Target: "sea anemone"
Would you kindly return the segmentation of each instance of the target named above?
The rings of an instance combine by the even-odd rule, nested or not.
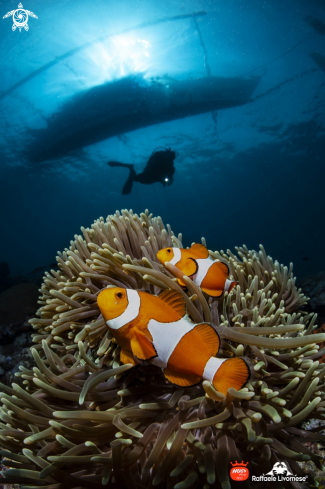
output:
[[[57,256],[58,269],[45,274],[39,305],[38,317],[30,321],[36,331],[32,351],[36,366],[31,370],[21,367],[16,376],[21,378],[23,385],[1,386],[0,433],[1,453],[8,470],[3,473],[5,483],[20,484],[22,488],[73,489],[102,487],[139,489],[150,487],[184,489],[191,487],[231,489],[230,462],[244,460],[253,475],[267,474],[276,462],[285,462],[292,473],[306,477],[298,462],[310,460],[321,470],[321,459],[302,444],[324,439],[320,427],[308,432],[296,426],[309,418],[324,419],[325,394],[324,387],[325,365],[316,360],[325,353],[316,344],[325,341],[325,334],[314,334],[316,315],[299,310],[308,300],[296,287],[292,271],[267,256],[262,245],[259,252],[248,250],[246,246],[237,249],[237,254],[210,251],[211,256],[228,264],[231,277],[239,284],[221,299],[207,298],[191,280],[186,277],[188,292],[184,292],[175,281],[180,272],[170,264],[167,269],[158,264],[156,254],[160,248],[182,245],[182,235],[174,236],[169,226],[165,227],[160,217],[154,219],[147,211],[140,215],[125,210],[120,213],[96,220],[89,230],[82,228],[83,237],[76,235],[69,248]],[[206,381],[195,387],[183,389],[168,383],[158,367],[121,365],[119,358],[120,347],[110,335],[97,305],[97,292],[110,285],[141,290],[154,294],[168,288],[178,290],[183,294],[189,316],[196,322],[208,321],[217,328],[223,338],[220,355],[224,357],[243,356],[250,358],[255,370],[255,377],[241,390],[229,389],[225,397]],[[315,482],[310,475],[306,484],[295,482],[271,483],[272,487],[309,487]],[[258,487],[248,479],[240,483],[242,488]]]

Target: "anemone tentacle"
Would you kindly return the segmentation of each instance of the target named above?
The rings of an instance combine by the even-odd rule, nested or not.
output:
[[[46,273],[40,292],[38,318],[32,318],[35,367],[31,370],[22,367],[16,375],[23,385],[1,386],[0,431],[1,453],[9,470],[3,473],[3,483],[20,484],[23,488],[42,487],[50,489],[148,487],[184,489],[190,487],[231,488],[230,463],[240,459],[249,462],[249,472],[259,476],[270,471],[276,462],[286,462],[293,474],[305,475],[298,463],[310,460],[321,470],[321,459],[309,450],[302,441],[325,440],[325,435],[300,429],[297,425],[310,418],[324,419],[325,393],[325,365],[318,361],[325,353],[317,345],[325,341],[325,334],[313,334],[317,317],[300,309],[308,300],[296,286],[291,266],[287,268],[272,260],[261,245],[258,252],[249,250],[244,246],[236,249],[237,253],[210,251],[210,256],[228,264],[231,279],[239,284],[221,299],[209,298],[187,277],[188,293],[183,292],[175,280],[174,267],[163,268],[155,255],[162,248],[182,245],[182,235],[175,236],[169,227],[146,211],[139,216],[131,211],[124,211],[96,220],[90,228],[82,228],[82,236],[76,235],[69,248],[57,254],[58,269]],[[225,397],[207,381],[191,388],[181,389],[167,382],[158,367],[124,365],[120,364],[120,347],[110,335],[97,305],[97,292],[108,286],[117,286],[145,291],[156,295],[170,287],[183,293],[189,316],[195,321],[210,321],[223,337],[221,357],[248,356],[254,367],[255,377],[240,391],[231,388]],[[307,484],[298,487],[309,487],[316,482],[309,475]],[[247,479],[242,487],[253,488],[254,484]]]

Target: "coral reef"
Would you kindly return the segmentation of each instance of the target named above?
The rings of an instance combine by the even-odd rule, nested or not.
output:
[[[69,248],[57,257],[58,269],[46,274],[40,292],[38,318],[32,319],[35,368],[21,367],[17,374],[25,387],[1,385],[0,433],[1,453],[9,470],[3,473],[5,483],[20,484],[22,488],[45,487],[49,489],[108,488],[143,488],[148,487],[185,489],[190,487],[230,489],[233,485],[229,477],[230,462],[245,460],[251,474],[260,475],[270,471],[274,463],[286,461],[292,473],[305,476],[298,462],[311,461],[322,470],[321,458],[302,443],[324,440],[320,426],[307,431],[298,426],[307,419],[324,419],[325,394],[324,387],[325,366],[317,361],[324,353],[317,344],[325,341],[325,334],[313,334],[317,315],[299,310],[308,300],[296,287],[291,270],[268,257],[262,246],[259,252],[249,251],[245,246],[237,249],[237,253],[210,252],[211,256],[228,263],[231,277],[239,284],[221,300],[207,298],[190,279],[186,278],[188,293],[183,292],[174,280],[180,272],[171,265],[166,270],[157,262],[156,255],[159,249],[172,245],[181,246],[182,235],[176,237],[160,218],[153,218],[147,211],[140,215],[125,210],[94,222],[90,230],[82,228],[83,237],[76,235]],[[229,389],[226,396],[216,391],[208,381],[186,390],[169,384],[158,367],[120,365],[118,344],[110,336],[97,306],[96,295],[102,288],[111,285],[143,290],[155,294],[167,288],[178,290],[184,295],[188,313],[195,322],[208,321],[216,327],[223,337],[221,356],[247,356],[254,364],[255,377],[242,390]],[[307,483],[272,482],[270,487],[310,487],[316,483],[311,474]],[[240,482],[242,488],[261,487],[247,480]]]
[[[14,329],[17,327],[21,328],[26,320],[34,316],[37,309],[37,301],[39,293],[36,285],[32,283],[21,283],[10,288],[0,294],[0,323],[1,327],[0,336],[3,341],[3,336],[14,336]]]
[[[14,374],[18,369],[18,365],[23,365],[27,368],[32,367],[32,356],[30,350],[32,344],[31,335],[32,329],[28,321],[30,318],[34,317],[37,310],[38,288],[35,284],[27,282],[14,285],[9,288],[0,294],[0,380],[6,384],[10,384],[14,378]]]
[[[319,275],[306,277],[302,280],[301,285],[306,291],[310,296],[310,307],[315,308],[318,306],[325,306],[325,272],[320,272]]]
[[[32,340],[30,331],[24,331],[26,332],[21,332],[13,339],[11,343],[0,345],[0,381],[8,385],[9,385],[13,382],[21,383],[21,379],[16,379],[15,374],[19,369],[20,365],[26,368],[33,368],[34,364],[34,360],[31,352]]]
[[[325,323],[325,273],[324,271],[314,276],[309,276],[305,277],[300,281],[299,285],[302,289],[308,296],[310,300],[308,303],[308,310],[318,313],[319,322],[320,324]]]

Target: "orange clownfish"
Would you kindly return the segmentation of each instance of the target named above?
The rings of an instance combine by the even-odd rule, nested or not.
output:
[[[229,274],[229,269],[226,264],[217,260],[215,261],[209,256],[209,252],[207,248],[200,244],[193,244],[190,249],[186,249],[171,247],[160,250],[157,254],[158,260],[163,264],[169,262],[181,271],[185,275],[191,278],[195,284],[199,286],[207,295],[214,297],[221,297],[225,291],[230,292],[237,283],[236,281],[232,281],[227,278]],[[177,279],[178,283],[183,287],[187,286],[181,279]]]
[[[134,290],[115,287],[111,287],[103,290],[99,293],[97,302],[101,312],[110,331],[121,347],[120,359],[122,363],[131,363],[135,365],[141,361],[147,361],[161,368],[166,378],[175,385],[183,387],[196,385],[203,379],[210,381],[217,390],[225,394],[230,386],[238,390],[244,386],[250,377],[250,370],[245,360],[237,357],[229,359],[216,358],[220,345],[220,337],[213,327],[207,323],[195,324],[187,317],[184,299],[178,291],[166,290],[158,297],[147,293]]]

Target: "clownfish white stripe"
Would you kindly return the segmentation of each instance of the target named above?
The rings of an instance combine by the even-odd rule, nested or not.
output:
[[[133,320],[138,316],[141,304],[140,297],[137,291],[130,289],[126,289],[128,301],[128,304],[124,312],[119,316],[115,318],[108,320],[106,323],[109,328],[117,330]]]
[[[179,248],[172,248],[174,256],[169,262],[170,264],[175,265],[181,260],[181,249]]]
[[[152,340],[158,355],[159,356],[151,360],[153,364],[163,369],[167,367],[168,361],[175,348],[183,336],[194,328],[197,325],[189,321],[188,315],[186,315],[176,322],[164,323],[159,322],[153,319],[150,320],[148,324],[148,329],[152,336]]]
[[[203,378],[213,383],[213,381],[215,374],[220,367],[221,365],[226,359],[222,359],[214,357],[211,357],[208,361],[205,367],[203,374]]]
[[[232,283],[233,285],[233,281],[232,281],[228,279],[226,279],[224,289],[225,293],[226,292],[228,291],[231,285]]]
[[[200,286],[206,275],[211,266],[215,263],[211,258],[208,258],[204,259],[196,259],[198,269],[196,274],[194,275],[193,280],[196,285]]]

